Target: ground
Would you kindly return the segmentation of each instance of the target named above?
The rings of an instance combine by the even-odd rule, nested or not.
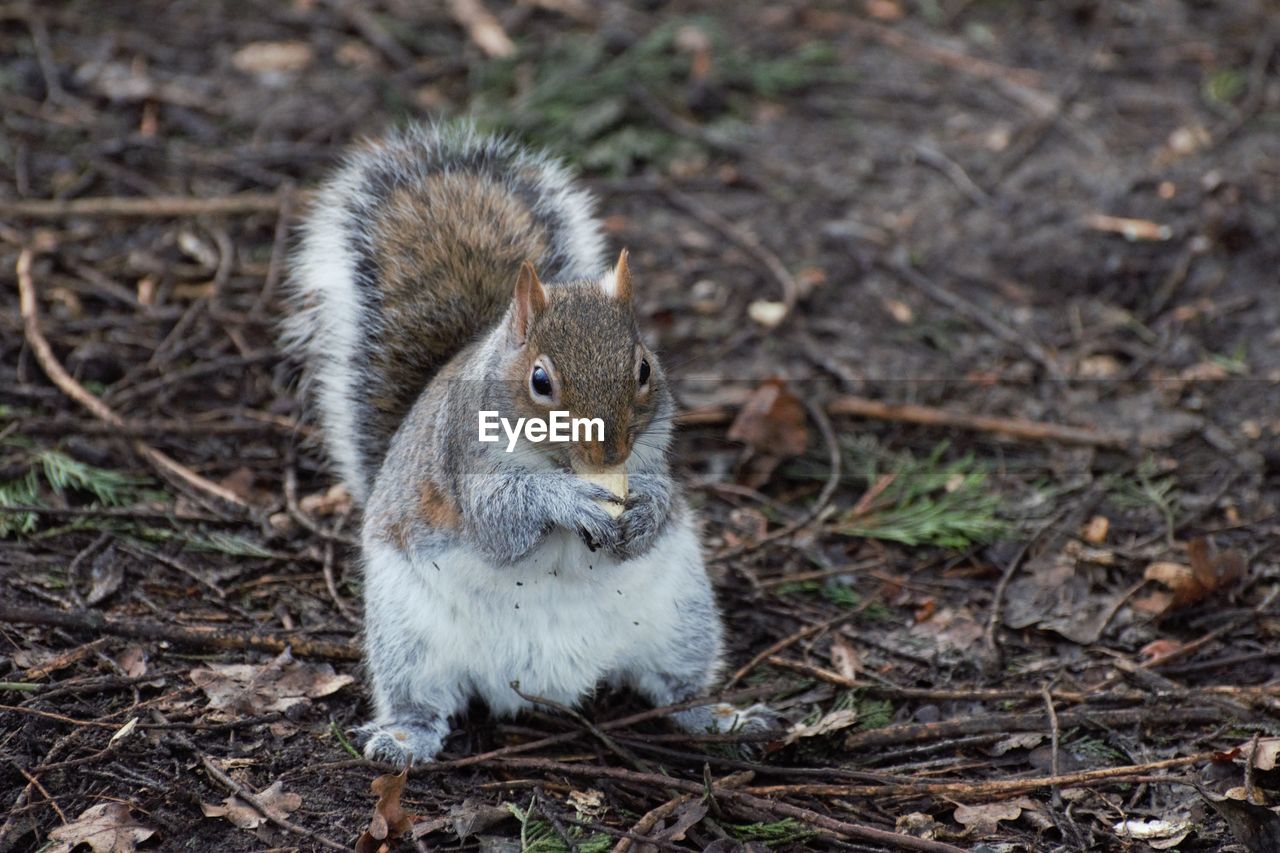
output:
[[[628,836],[636,849],[1148,849],[1141,828],[1182,850],[1277,850],[1275,753],[1280,724],[1277,503],[1280,498],[1280,28],[1266,0],[1015,3],[1008,0],[868,0],[859,3],[521,2],[418,4],[406,1],[166,2],[0,5],[0,278],[0,797],[0,850],[68,849],[97,830],[95,849],[347,849],[380,818],[394,848],[601,850]],[[502,723],[475,709],[438,764],[397,780],[354,755],[344,734],[369,712],[359,664],[358,511],[335,492],[276,333],[292,223],[345,143],[409,118],[467,115],[572,159],[600,200],[611,246],[630,248],[644,327],[674,377],[684,414],[675,462],[697,505],[730,640],[728,699],[769,703],[786,723],[767,739],[675,734],[633,697],[602,693],[574,717],[557,708]],[[252,790],[273,819],[234,795]]]

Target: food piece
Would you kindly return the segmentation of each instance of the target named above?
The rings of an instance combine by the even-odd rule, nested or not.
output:
[[[624,464],[609,468],[591,468],[583,466],[575,466],[574,470],[576,474],[586,480],[607,490],[616,496],[615,500],[599,501],[600,505],[614,518],[620,517],[624,509],[624,504],[628,491],[627,472]]]

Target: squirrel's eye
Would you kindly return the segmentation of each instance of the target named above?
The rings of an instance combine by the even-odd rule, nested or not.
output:
[[[552,383],[549,375],[545,368],[541,365],[535,365],[532,371],[530,379],[530,386],[535,395],[542,397],[550,397],[552,394]]]
[[[643,387],[647,384],[650,377],[651,369],[647,359],[642,359],[638,369],[638,379],[639,385]]]

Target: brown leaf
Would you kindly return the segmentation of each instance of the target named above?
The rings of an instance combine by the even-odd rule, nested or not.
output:
[[[132,818],[128,806],[117,802],[109,802],[93,806],[83,812],[78,819],[50,831],[48,838],[58,844],[44,848],[44,853],[69,853],[78,845],[87,844],[94,853],[129,853],[136,849],[136,845],[154,835],[155,830],[141,824]]]
[[[1187,546],[1188,556],[1195,579],[1208,593],[1221,588],[1230,588],[1245,575],[1245,559],[1243,553],[1235,549],[1230,549],[1215,553],[1211,552],[1208,542],[1203,536],[1190,541]]]
[[[972,806],[961,805],[956,808],[953,816],[957,822],[967,827],[966,836],[979,836],[995,834],[1000,820],[1016,820],[1021,814],[1024,808],[1036,808],[1035,803],[1027,798],[983,804]]]
[[[188,676],[209,697],[209,708],[245,714],[259,714],[271,711],[284,711],[296,705],[331,694],[354,681],[352,676],[336,674],[331,665],[302,663],[294,660],[287,650],[265,665],[235,664],[211,664],[191,671]]]
[[[509,809],[501,806],[494,806],[477,798],[468,797],[461,803],[450,808],[450,817],[455,832],[461,841],[487,830],[496,824],[514,817]]]
[[[656,836],[657,840],[668,842],[675,842],[684,840],[689,829],[697,824],[705,817],[709,810],[708,804],[700,800],[687,800],[676,810],[674,823]]]
[[[221,805],[201,803],[202,813],[207,817],[224,818],[236,826],[245,829],[255,829],[267,822],[268,818],[261,813],[255,806],[234,795],[226,797]],[[257,794],[257,798],[266,808],[271,817],[280,820],[286,819],[288,815],[299,808],[302,802],[301,796],[296,793],[284,793],[282,781],[278,780],[267,788]]]
[[[808,442],[808,432],[805,408],[800,399],[790,392],[782,380],[774,379],[762,383],[747,401],[734,420],[728,432],[729,439],[747,444],[756,451],[782,457],[794,456],[804,452]]]
[[[1087,542],[1094,545],[1102,544],[1106,540],[1109,530],[1109,520],[1106,516],[1098,515],[1094,515],[1085,526],[1082,532],[1082,538]]]
[[[311,65],[314,59],[314,51],[305,41],[262,41],[246,44],[234,53],[231,60],[232,65],[235,69],[244,73],[260,76],[281,75],[302,70]]]
[[[791,744],[800,739],[821,736],[844,729],[856,723],[859,715],[855,709],[842,709],[829,712],[812,724],[798,723],[794,724],[783,740],[784,744]]]
[[[780,461],[803,453],[808,443],[809,433],[805,408],[800,399],[790,392],[783,380],[772,379],[763,383],[755,390],[734,419],[727,434],[728,439],[746,444],[753,454],[739,479],[748,486],[758,487],[764,484]]]
[[[860,658],[856,650],[842,637],[837,636],[832,640],[831,649],[829,655],[835,671],[849,680],[856,680],[858,672],[861,666]]]
[[[356,853],[373,853],[384,848],[384,843],[392,841],[409,832],[412,825],[412,817],[404,812],[400,802],[408,772],[406,768],[398,774],[385,774],[374,779],[370,785],[372,793],[378,797],[368,829],[361,835],[356,844]]]
[[[1164,561],[1155,562],[1149,565],[1144,573],[1145,579],[1157,582],[1168,588],[1171,594],[1166,610],[1185,608],[1200,602],[1216,591],[1230,587],[1242,578],[1245,572],[1245,559],[1240,551],[1232,549],[1212,554],[1205,538],[1199,538],[1189,542],[1187,548],[1190,565]],[[1156,603],[1143,601],[1144,607]]]
[[[1144,664],[1156,659],[1177,651],[1182,648],[1182,644],[1177,641],[1169,639],[1159,639],[1147,644],[1139,650],[1139,654]]]

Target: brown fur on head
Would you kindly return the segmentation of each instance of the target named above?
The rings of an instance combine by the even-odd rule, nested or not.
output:
[[[631,278],[624,249],[614,270],[599,280],[565,283],[546,288],[538,279],[532,265],[526,261],[518,275],[509,317],[509,340],[513,351],[506,375],[511,383],[516,416],[547,419],[552,410],[568,411],[571,418],[600,418],[604,425],[604,442],[547,443],[543,446],[560,455],[559,463],[611,468],[626,461],[637,438],[653,418],[665,389],[657,360],[640,340],[632,296]],[[536,366],[545,369],[553,390],[548,399],[533,392],[530,381]],[[640,383],[642,361],[648,366],[648,382]]]

